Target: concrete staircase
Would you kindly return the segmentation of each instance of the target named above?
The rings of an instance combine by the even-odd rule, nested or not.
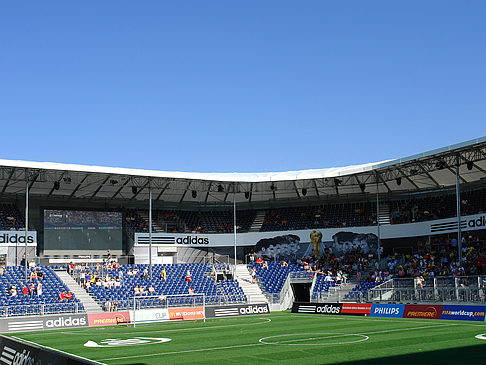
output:
[[[256,214],[251,226],[250,227],[249,231],[252,232],[259,232],[262,226],[265,219],[265,216],[266,212],[264,211],[258,211]]]
[[[80,286],[66,271],[62,270],[63,271],[56,271],[56,275],[60,278],[72,293],[74,293],[75,297],[80,300],[84,307],[87,313],[93,313],[102,312],[103,310],[97,302],[87,293],[85,289]]]
[[[164,232],[165,230],[164,228],[160,226],[158,222],[154,219],[152,219],[152,231],[153,233],[158,232]],[[148,212],[144,211],[140,211],[142,212],[138,212],[139,216],[142,218],[149,224],[149,216]]]
[[[391,224],[390,215],[390,208],[388,204],[384,203],[380,203],[379,209],[379,213],[378,220],[381,226],[382,225],[389,225]]]
[[[238,282],[248,300],[248,303],[252,304],[259,303],[268,303],[267,297],[265,297],[257,283],[252,283],[250,274],[246,265],[242,264],[238,264],[240,265],[236,265],[235,272],[235,278]]]
[[[333,303],[337,302],[341,302],[346,294],[348,294],[359,282],[356,280],[350,280],[345,284],[341,284],[338,288],[333,290],[329,292],[327,298],[323,301],[327,302],[331,302]]]

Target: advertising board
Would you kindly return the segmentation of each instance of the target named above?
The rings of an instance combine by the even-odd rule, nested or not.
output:
[[[399,318],[403,318],[403,317],[405,306],[404,304],[374,304],[373,303],[372,308],[370,315],[372,317],[382,317]]]
[[[412,305],[406,304],[405,307],[403,318],[427,319],[440,319],[442,314],[442,305]]]
[[[0,336],[0,361],[5,364],[9,365],[38,364],[65,365],[88,364],[92,364],[94,363],[86,359],[48,349],[25,342],[19,339],[8,338],[4,336]]]
[[[362,303],[343,303],[342,309],[341,310],[341,314],[362,315],[369,315],[371,312],[372,304]]]
[[[266,314],[270,313],[269,309],[268,304],[264,304],[238,305],[226,306],[206,307],[206,318],[224,317],[233,316],[257,315]]]
[[[38,330],[59,329],[85,327],[88,326],[88,319],[86,314],[60,314],[58,315],[27,317],[21,317],[9,318],[0,320],[0,331],[5,332],[33,331]]]
[[[134,312],[134,320],[137,322],[157,322],[162,321],[169,320],[169,310],[166,308],[155,308],[153,309],[144,309],[138,310]]]
[[[458,320],[477,321],[482,322],[485,320],[486,306],[477,306],[455,305],[443,305],[441,319],[450,320]]]
[[[319,314],[327,314],[336,315],[341,314],[343,303],[310,303],[294,302],[292,309],[292,313],[296,313]]]
[[[130,315],[128,311],[122,312],[112,312],[98,313],[88,314],[88,322],[90,327],[95,326],[104,326],[115,325],[125,323],[130,323]]]
[[[171,320],[187,320],[204,319],[204,308],[202,307],[186,307],[182,308],[169,308],[168,312],[170,321]]]

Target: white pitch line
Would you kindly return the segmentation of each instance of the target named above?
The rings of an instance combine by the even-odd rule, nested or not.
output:
[[[242,324],[234,324],[228,325],[212,326],[202,327],[190,328],[168,329],[155,330],[147,331],[139,331],[133,332],[135,331],[125,332],[117,332],[116,335],[122,334],[126,334],[133,335],[134,333],[138,334],[142,333],[167,332],[188,331],[197,330],[206,330],[216,328],[222,328],[235,327],[248,326],[266,324],[271,322],[272,320],[268,318],[258,318],[266,321],[261,322]],[[92,333],[83,332],[79,331],[74,332],[76,333],[70,332],[57,332],[62,333],[73,335],[71,334],[79,334],[92,335]]]
[[[103,361],[120,360],[133,358],[148,357],[166,355],[177,354],[197,352],[201,352],[208,351],[228,349],[237,348],[248,347],[261,346],[265,345],[262,343],[256,343],[252,344],[239,345],[219,347],[199,349],[168,352],[162,353],[146,354],[131,356],[122,357],[108,358],[102,359],[99,361]]]
[[[252,347],[264,345],[268,345],[260,342],[253,344],[238,345],[219,347],[198,349],[178,351],[166,352],[162,353],[144,354],[139,355],[122,357],[106,358],[99,360],[102,361],[121,360],[126,359],[159,356],[177,354],[197,352],[211,351],[245,347]],[[354,335],[362,335],[371,334],[386,333],[396,331],[404,331],[421,329],[442,327],[447,326],[452,326],[456,324],[442,324],[444,325],[432,326],[427,326],[408,328],[387,330],[371,332],[366,332]],[[345,335],[344,333],[340,336]],[[259,340],[264,339],[263,337]],[[278,345],[277,343],[273,345]],[[288,345],[287,343],[283,345]]]
[[[283,336],[291,336],[289,335],[279,335],[261,338],[258,342],[271,345],[281,345],[279,344],[287,345],[291,342],[295,342],[311,340],[318,339],[324,339],[341,337],[352,336],[362,336],[369,337],[366,335],[403,331],[433,328],[449,326],[453,326],[455,324],[442,324],[444,325],[415,327],[411,328],[395,329],[378,331],[347,334],[345,333],[339,333],[332,335],[332,333],[328,333],[332,336],[328,336],[312,338],[301,339],[287,340],[280,341],[276,343],[270,343],[262,341],[268,338]],[[325,344],[313,344],[314,346],[321,345],[327,345]],[[313,334],[311,333],[301,333],[304,334]],[[298,334],[290,334],[293,335],[300,335]],[[358,342],[363,342],[361,341],[355,341]]]

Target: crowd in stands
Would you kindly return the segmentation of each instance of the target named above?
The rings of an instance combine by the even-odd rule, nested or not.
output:
[[[20,213],[15,204],[11,203],[0,203],[0,231],[5,230],[22,230],[25,226],[25,221],[23,217]]]
[[[456,196],[453,194],[444,196],[416,198],[415,199],[390,201],[390,217],[392,224],[408,223],[432,220],[447,218],[456,216],[457,212],[456,201]],[[471,215],[484,213],[486,210],[486,190],[477,190],[475,191],[469,191],[461,193],[461,215]]]
[[[398,278],[411,277],[461,276],[474,275],[480,275],[486,273],[486,251],[484,247],[484,242],[477,237],[472,235],[463,237],[462,244],[462,261],[459,261],[457,238],[435,238],[429,243],[425,244],[421,241],[417,242],[418,252],[414,254],[396,255],[385,257],[387,270],[381,273],[375,273],[373,279],[377,281],[381,278],[388,277]]]
[[[264,220],[260,232],[272,231],[344,227],[372,226],[377,224],[376,211],[376,201],[363,202],[332,203],[321,205],[280,208],[274,208],[266,210]],[[233,210],[222,211],[154,210],[153,214],[154,220],[167,227],[167,231],[175,233],[191,232],[196,233],[223,233],[232,232],[233,226]],[[409,197],[405,199],[390,200],[383,203],[389,206],[391,224],[409,223],[453,217],[456,215],[456,196],[452,194],[429,197]],[[468,191],[461,193],[461,215],[467,215],[477,214],[486,212],[486,190]],[[256,210],[237,210],[237,228],[239,232],[248,232],[256,215]],[[129,230],[135,232],[148,232],[148,223],[135,211],[131,211],[126,214]]]

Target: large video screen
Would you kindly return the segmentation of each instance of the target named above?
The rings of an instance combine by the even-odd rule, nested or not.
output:
[[[67,210],[52,210],[44,209],[44,250],[122,250],[122,213],[118,212],[85,211]]]

